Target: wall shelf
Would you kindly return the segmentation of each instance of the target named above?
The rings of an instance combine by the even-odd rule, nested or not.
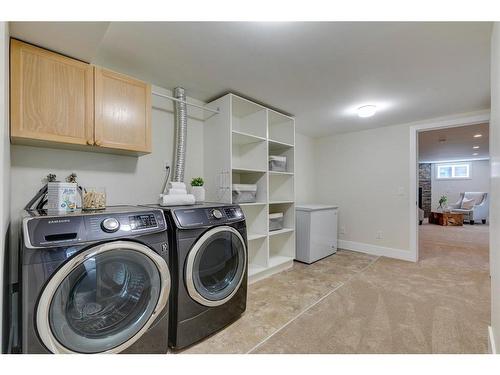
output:
[[[247,240],[250,241],[261,239],[266,237],[268,235],[264,234],[247,234]]]
[[[294,148],[294,145],[293,144],[285,143],[273,140],[269,140],[269,149],[270,151],[279,150],[285,150],[289,149]]]
[[[232,168],[232,172],[235,173],[266,173],[266,170],[264,169],[243,168],[242,168]]]
[[[269,174],[272,175],[294,175],[294,173],[292,172],[287,172],[273,171],[269,171]]]
[[[265,142],[267,138],[260,137],[250,134],[233,130],[232,133],[233,139],[233,143],[239,145],[244,144],[248,144],[261,142]]]
[[[275,255],[277,256],[271,256],[269,262],[269,266],[272,267],[279,266],[285,263],[289,262],[293,262],[294,257]]]
[[[292,232],[296,229],[294,228],[283,228],[283,229],[272,231],[269,232],[269,236],[279,235],[282,234]]]
[[[294,118],[270,109],[234,94],[228,94],[210,103],[219,109],[220,113],[207,119],[205,123],[204,142],[205,149],[204,166],[207,179],[207,200],[232,203],[231,185],[238,183],[249,184],[257,184],[257,202],[240,204],[246,218],[247,226],[249,283],[256,281],[291,267],[295,256],[295,186],[294,167],[295,123]],[[287,156],[287,167],[285,172],[269,171],[269,155]],[[284,212],[284,228],[277,231],[269,231],[269,213]]]

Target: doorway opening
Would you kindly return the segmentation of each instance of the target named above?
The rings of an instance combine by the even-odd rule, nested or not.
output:
[[[453,265],[457,267],[481,271],[489,268],[489,196],[490,186],[489,133],[489,122],[446,128],[423,130],[418,133],[418,177],[417,182],[418,200],[418,248],[419,260],[448,266]]]

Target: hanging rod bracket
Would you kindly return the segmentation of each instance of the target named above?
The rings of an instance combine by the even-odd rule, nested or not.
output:
[[[176,98],[168,95],[162,94],[158,92],[152,91],[152,94],[161,97],[174,101],[186,104],[187,105],[202,109],[203,110],[211,112],[215,114],[221,113],[220,112],[219,108],[215,109],[208,107],[200,105]]]

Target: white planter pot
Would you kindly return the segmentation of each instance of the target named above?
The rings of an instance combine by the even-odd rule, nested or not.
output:
[[[195,198],[195,202],[200,203],[205,201],[205,188],[201,186],[192,186],[191,189],[191,193],[194,197]]]

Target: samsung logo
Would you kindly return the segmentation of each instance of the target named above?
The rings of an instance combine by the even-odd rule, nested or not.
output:
[[[57,220],[50,220],[49,219],[48,224],[55,224],[64,223],[68,223],[71,221],[68,219],[59,219]]]

